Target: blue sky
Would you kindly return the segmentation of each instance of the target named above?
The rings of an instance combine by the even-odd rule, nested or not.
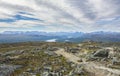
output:
[[[120,32],[120,0],[18,0],[0,0],[0,32],[7,31],[37,31],[56,32],[62,31],[66,32],[75,31],[88,32],[101,31],[105,31]]]

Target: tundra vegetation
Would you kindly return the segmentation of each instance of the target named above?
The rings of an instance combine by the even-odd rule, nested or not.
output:
[[[85,41],[80,43],[60,42],[30,42],[14,43],[0,44],[0,76],[120,76],[120,43],[118,42],[99,42],[89,41]],[[57,51],[61,50],[62,49],[61,53],[55,51]]]

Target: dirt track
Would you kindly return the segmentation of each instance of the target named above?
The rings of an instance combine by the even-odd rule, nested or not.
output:
[[[80,58],[70,53],[64,51],[64,49],[60,49],[54,52],[56,53],[56,54],[64,56],[65,58],[74,63],[78,64],[82,64],[85,68],[87,71],[91,72],[96,76],[120,76],[120,70],[108,68],[104,66],[100,66],[99,64],[96,64],[92,62],[79,62],[77,61],[81,59]]]

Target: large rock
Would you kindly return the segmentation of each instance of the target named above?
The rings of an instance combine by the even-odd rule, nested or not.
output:
[[[57,56],[57,54],[55,52],[51,51],[46,50],[48,51],[44,51],[44,53],[50,56]]]
[[[113,57],[112,61],[112,65],[116,64],[120,64],[120,62],[118,58],[117,57]]]
[[[15,55],[19,55],[24,53],[24,50],[14,50],[12,51],[5,52],[4,54],[1,55],[6,56]]]
[[[23,66],[17,65],[9,65],[1,64],[0,67],[0,76],[11,76],[9,75],[17,69]]]
[[[92,55],[95,57],[108,57],[109,53],[109,50],[105,49],[101,49],[97,51]]]

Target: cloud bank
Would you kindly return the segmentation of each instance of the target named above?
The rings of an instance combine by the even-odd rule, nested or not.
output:
[[[120,0],[18,0],[0,0],[0,31],[12,30],[24,31],[35,31],[33,30],[40,31],[54,32],[65,31],[63,32],[76,31],[88,32],[99,31],[107,31],[120,32]]]

